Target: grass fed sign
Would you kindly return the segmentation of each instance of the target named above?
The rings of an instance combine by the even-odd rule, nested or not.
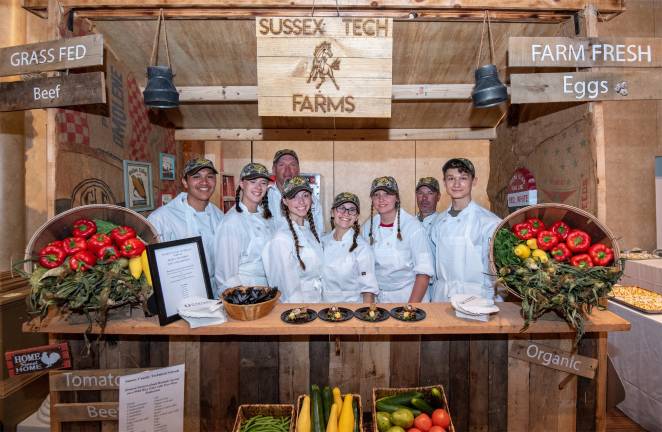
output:
[[[393,21],[389,18],[359,17],[258,17],[256,21],[258,92],[258,112],[260,116],[368,117],[390,117],[392,92],[392,61]]]

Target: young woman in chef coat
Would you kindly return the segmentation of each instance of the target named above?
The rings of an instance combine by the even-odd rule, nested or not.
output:
[[[240,182],[236,192],[236,204],[226,215],[216,235],[215,242],[215,250],[219,251],[216,255],[215,276],[216,284],[220,291],[237,286],[268,286],[261,255],[264,248],[272,236],[271,214],[266,197],[269,181],[269,174],[266,166],[256,163],[250,163],[243,167],[240,176]]]
[[[375,270],[379,288],[378,303],[405,303],[429,301],[427,292],[429,280],[434,274],[433,259],[425,229],[417,219],[401,208],[397,181],[391,176],[377,178],[372,182],[370,194],[372,202],[370,219],[365,222],[362,229],[364,237],[372,247],[376,262]],[[373,216],[374,210],[378,213]]]
[[[323,236],[322,240],[324,255],[322,278],[322,301],[328,303],[350,302],[355,303],[373,303],[379,291],[375,274],[375,262],[372,250],[365,240],[360,236],[360,227],[358,223],[360,212],[360,204],[359,199],[355,194],[344,192],[336,196],[333,203],[331,221],[332,231]]]
[[[263,261],[269,286],[278,287],[281,292],[281,301],[287,303],[316,303],[321,301],[322,295],[322,265],[323,255],[322,246],[315,226],[313,214],[311,210],[312,202],[312,189],[307,180],[300,176],[296,176],[284,182],[281,209],[287,223],[278,225],[273,237],[268,243],[262,254]]]

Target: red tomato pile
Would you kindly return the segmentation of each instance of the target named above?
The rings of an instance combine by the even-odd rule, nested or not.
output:
[[[535,239],[538,248],[547,252],[558,262],[568,262],[574,266],[582,268],[597,266],[607,266],[613,261],[614,257],[613,249],[601,243],[591,244],[591,238],[587,232],[577,229],[573,229],[562,221],[558,221],[548,227],[539,219],[531,218],[526,221],[513,226],[512,231],[518,239],[526,241]]]
[[[418,415],[414,420],[414,427],[407,429],[407,432],[447,432],[450,424],[450,417],[447,411],[442,408],[433,410],[431,417],[425,413]]]
[[[108,234],[97,232],[97,224],[91,219],[79,219],[74,222],[72,229],[72,236],[56,241],[51,242],[39,251],[39,265],[47,269],[55,268],[64,264],[74,271],[83,271],[88,270],[98,263],[103,264],[111,262],[122,256],[128,258],[139,257],[145,249],[145,245],[136,235],[136,231],[128,226],[119,226],[111,230]],[[110,223],[103,221],[106,225]]]

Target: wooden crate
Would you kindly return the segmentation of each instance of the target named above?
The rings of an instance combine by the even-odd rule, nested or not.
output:
[[[439,388],[441,392],[443,401],[443,408],[448,412],[450,419],[450,424],[448,430],[450,432],[456,432],[455,428],[453,424],[452,418],[444,389],[442,385],[433,385],[433,386],[398,388],[373,388],[372,395],[372,428],[373,432],[378,432],[376,413],[377,411],[376,406],[376,402],[379,398],[410,392],[417,391],[425,394],[427,392],[434,388]]]
[[[361,396],[358,394],[352,394],[353,400],[357,405],[359,414],[359,423],[361,432],[365,431],[363,424],[363,409],[361,401]],[[295,419],[298,418],[299,412],[301,408],[303,401],[305,395],[300,395],[297,400],[296,411],[296,415]],[[344,398],[345,394],[340,395]],[[326,427],[326,425],[323,426]],[[311,405],[312,407],[312,402]]]
[[[294,406],[290,404],[248,404],[246,405],[240,405],[237,412],[233,428],[233,432],[239,432],[242,422],[258,415],[278,417],[291,417],[289,431],[294,432],[296,420]]]

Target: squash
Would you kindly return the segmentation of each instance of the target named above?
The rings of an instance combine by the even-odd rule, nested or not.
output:
[[[352,405],[353,396],[351,394],[347,394],[344,398],[343,405],[339,419],[338,432],[353,432],[354,428],[354,415]]]
[[[310,397],[307,395],[305,395],[303,401],[297,420],[296,428],[296,432],[311,432],[311,422],[310,401]]]

